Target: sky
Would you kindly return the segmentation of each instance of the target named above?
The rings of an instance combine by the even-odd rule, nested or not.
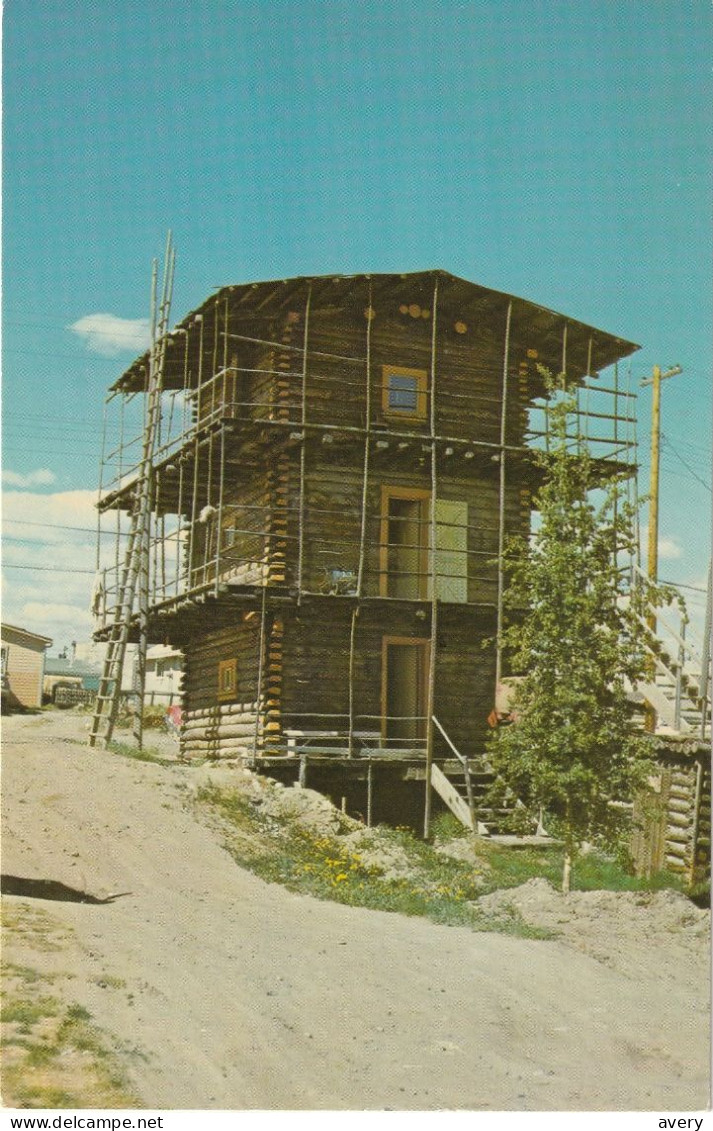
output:
[[[643,345],[630,364],[638,405],[642,494],[647,489],[651,390],[637,385],[655,366],[682,365],[683,373],[663,384],[660,575],[683,585],[693,613],[701,610],[711,537],[711,94],[711,6],[708,0],[594,0],[570,4],[541,0],[363,0],[193,0],[90,0],[9,0],[4,9],[3,433],[3,619],[54,638],[52,652],[89,636],[101,422],[106,388],[144,347],[149,309],[151,263],[171,227],[178,248],[172,320],[177,321],[221,285],[297,275],[443,269],[494,289],[516,294]]]

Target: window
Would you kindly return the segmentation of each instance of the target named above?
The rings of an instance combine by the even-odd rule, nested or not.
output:
[[[8,668],[9,652],[9,646],[2,646],[0,655],[1,663],[1,668],[0,673],[2,677],[6,676]]]
[[[385,415],[407,419],[425,420],[427,415],[427,374],[425,370],[413,369],[395,366],[384,366],[382,372],[382,408]]]
[[[229,659],[231,660],[220,661],[218,665],[218,700],[228,700],[234,698],[237,690],[237,659]]]

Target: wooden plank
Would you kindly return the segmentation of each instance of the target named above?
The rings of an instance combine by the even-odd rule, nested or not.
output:
[[[441,798],[466,828],[473,830],[473,824],[469,808],[466,802],[436,764],[434,762],[431,766],[431,784]]]

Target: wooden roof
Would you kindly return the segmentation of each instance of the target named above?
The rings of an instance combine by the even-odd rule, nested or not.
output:
[[[375,310],[383,299],[410,301],[420,291],[426,301],[439,281],[438,315],[450,312],[486,323],[496,333],[504,335],[508,306],[512,303],[510,341],[514,348],[537,350],[538,361],[556,373],[562,369],[563,343],[566,334],[567,376],[578,381],[630,355],[640,347],[636,344],[521,298],[481,286],[441,270],[407,274],[333,275],[254,282],[223,287],[183,319],[168,336],[164,383],[167,389],[180,388],[183,383],[186,345],[191,329],[209,314],[229,303],[231,324],[242,316],[247,320],[273,319],[282,311],[303,307],[310,291],[312,309],[346,306],[352,301],[364,302],[365,287],[370,286]],[[149,358],[148,352],[135,360],[111,388],[116,392],[137,392],[144,388]]]

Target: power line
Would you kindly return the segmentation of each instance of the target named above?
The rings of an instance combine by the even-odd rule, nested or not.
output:
[[[713,493],[713,489],[709,483],[702,479],[680,454],[666,435],[662,434],[662,439],[665,445],[676,457],[692,476],[695,479],[710,492]]]
[[[707,594],[707,589],[682,583],[675,582],[668,580],[661,580],[660,584],[668,585],[677,588],[682,588],[698,593]]]
[[[8,519],[4,519],[5,522],[27,526],[40,527],[44,529],[52,529],[67,530],[90,533],[95,535],[97,532],[97,527],[91,528],[81,527],[69,525],[35,522],[30,520]],[[116,531],[104,529],[102,533],[107,535],[116,536]],[[128,532],[120,532],[119,536],[124,537],[128,536]]]
[[[20,420],[4,420],[4,431],[22,432],[26,430],[35,431],[44,435],[47,431],[58,432],[66,432],[102,435],[102,427],[95,427],[88,422],[70,422],[64,423],[53,417],[48,421],[41,420],[35,415],[34,417],[29,416]]]
[[[56,567],[49,567],[35,566],[23,564],[16,564],[4,562],[2,568],[48,572],[57,572],[77,574],[86,574],[94,576],[96,572],[95,570],[75,569]]]

